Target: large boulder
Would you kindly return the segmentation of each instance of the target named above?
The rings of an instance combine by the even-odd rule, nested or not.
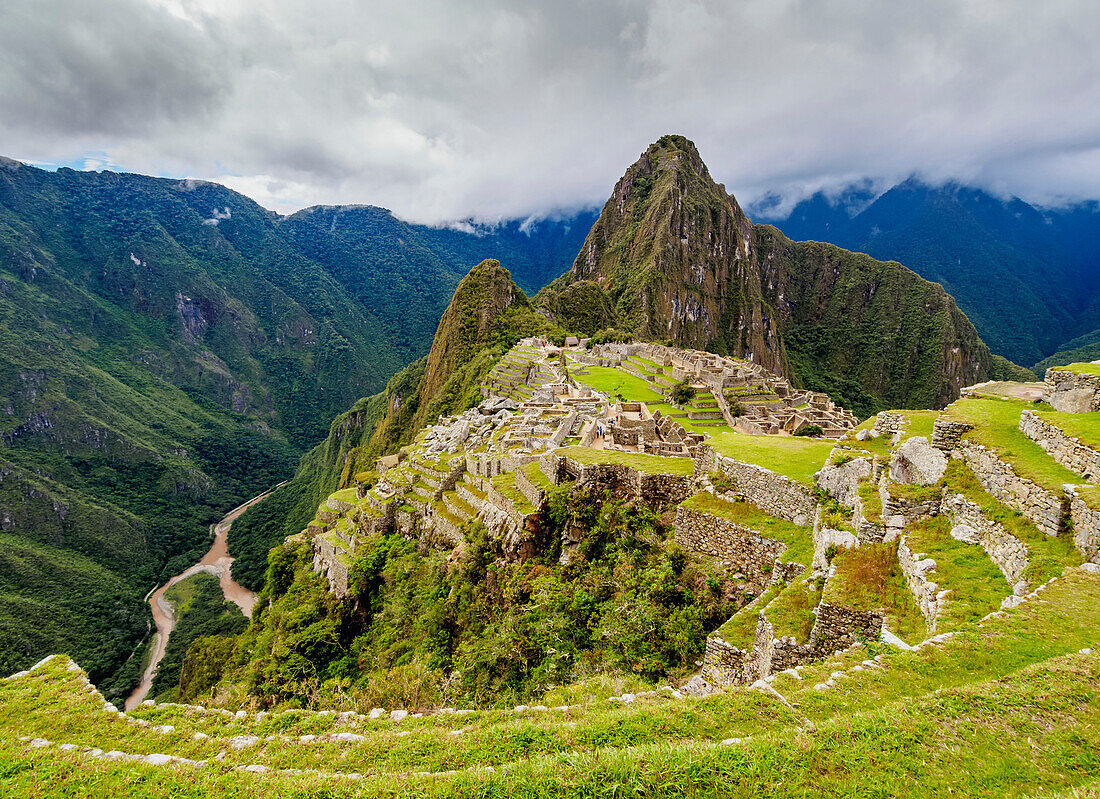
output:
[[[870,478],[872,473],[872,467],[871,460],[866,457],[859,457],[842,464],[824,466],[815,476],[815,480],[818,486],[827,492],[843,505],[850,507],[854,506],[860,480]]]
[[[896,449],[890,461],[890,476],[895,482],[907,484],[932,485],[942,478],[946,470],[948,461],[944,453],[932,447],[926,437],[918,436],[909,439]]]

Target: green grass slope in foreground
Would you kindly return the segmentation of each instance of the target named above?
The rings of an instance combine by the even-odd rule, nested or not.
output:
[[[24,675],[0,682],[0,793],[16,796],[198,796],[271,797],[342,796],[523,797],[987,796],[1088,795],[1100,778],[1100,653],[1078,651],[1093,646],[1100,623],[1100,578],[1074,568],[1014,610],[998,613],[960,633],[905,653],[887,649],[873,662],[863,645],[802,669],[803,680],[782,674],[772,684],[787,702],[745,687],[696,700],[662,692],[628,703],[597,700],[564,708],[439,714],[401,721],[300,712],[240,716],[180,705],[141,708],[129,716],[108,713],[65,658],[57,658]],[[188,761],[155,765],[172,755]]]

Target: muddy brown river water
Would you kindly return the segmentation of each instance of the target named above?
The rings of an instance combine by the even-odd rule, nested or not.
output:
[[[125,709],[129,710],[141,703],[148,695],[157,668],[165,653],[169,637],[176,623],[174,611],[164,594],[173,585],[197,573],[204,572],[217,576],[225,598],[238,606],[246,617],[250,617],[257,595],[232,580],[231,567],[234,559],[228,555],[227,535],[232,523],[248,508],[265,498],[285,483],[281,484],[233,509],[219,522],[213,525],[214,541],[202,559],[155,590],[148,599],[156,626],[153,654],[139,685],[125,702]]]

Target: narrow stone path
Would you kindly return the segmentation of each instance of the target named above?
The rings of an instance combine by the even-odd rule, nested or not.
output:
[[[176,623],[173,608],[164,595],[169,588],[181,581],[198,573],[203,572],[217,576],[225,598],[238,606],[246,617],[250,617],[257,595],[232,580],[231,567],[234,559],[228,555],[227,535],[232,523],[247,509],[265,498],[286,481],[233,509],[219,522],[212,526],[215,537],[211,547],[199,562],[171,578],[166,584],[155,590],[149,598],[149,602],[156,627],[153,655],[138,686],[125,702],[125,709],[130,710],[142,702],[148,694],[158,666],[166,651],[168,639]]]

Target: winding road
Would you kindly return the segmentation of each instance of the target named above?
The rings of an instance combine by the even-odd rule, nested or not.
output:
[[[238,606],[246,617],[250,617],[258,596],[234,581],[230,572],[234,559],[228,555],[227,534],[233,522],[248,508],[267,497],[284,482],[232,510],[219,522],[212,526],[215,538],[212,545],[202,559],[155,590],[148,599],[156,626],[153,656],[142,677],[140,684],[126,700],[124,709],[129,710],[141,703],[147,696],[158,666],[165,653],[169,636],[174,628],[176,620],[173,608],[164,595],[169,588],[192,575],[203,572],[217,576],[225,598]]]

